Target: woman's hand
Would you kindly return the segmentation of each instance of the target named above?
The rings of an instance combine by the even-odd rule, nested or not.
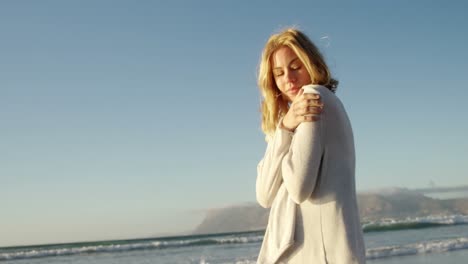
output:
[[[282,127],[290,131],[294,131],[300,123],[305,122],[314,122],[318,120],[323,108],[323,103],[322,103],[318,94],[308,93],[304,93],[302,88],[292,103],[288,111],[284,117],[282,123]]]

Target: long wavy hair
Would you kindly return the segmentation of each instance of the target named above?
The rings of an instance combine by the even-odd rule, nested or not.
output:
[[[311,78],[312,84],[322,85],[335,92],[338,85],[338,81],[332,78],[330,71],[321,53],[314,43],[303,33],[297,29],[293,28],[288,28],[281,32],[271,36],[267,42],[263,50],[258,70],[258,83],[263,99],[261,103],[262,123],[261,127],[267,138],[271,137],[274,133],[279,120],[287,113],[289,106],[287,99],[283,97],[275,82],[272,70],[272,55],[280,48],[286,46],[292,49],[304,65]]]

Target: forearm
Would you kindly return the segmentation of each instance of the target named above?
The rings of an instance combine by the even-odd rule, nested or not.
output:
[[[301,203],[310,197],[315,187],[323,154],[322,129],[322,121],[311,122],[301,123],[297,128],[292,141],[290,149],[283,159],[281,164],[282,178],[286,188],[292,200],[299,204]]]
[[[260,162],[257,167],[256,192],[256,197],[258,202],[261,206],[266,208],[270,207],[283,180],[281,176],[281,166],[284,156],[288,153],[293,135],[293,133],[278,127],[273,138],[268,144],[264,157]]]

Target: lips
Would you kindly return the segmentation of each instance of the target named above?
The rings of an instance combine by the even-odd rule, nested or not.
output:
[[[298,93],[300,89],[299,87],[293,87],[289,89],[288,88],[287,92],[294,94]]]

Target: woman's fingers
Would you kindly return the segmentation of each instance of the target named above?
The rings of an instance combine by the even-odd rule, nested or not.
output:
[[[317,101],[309,102],[308,104],[309,108],[311,106],[316,107],[323,108],[324,104],[319,100]]]
[[[323,107],[323,103],[321,101],[315,100],[308,102],[310,101],[303,100],[305,101],[300,101],[294,104],[293,107],[294,111],[298,111],[302,109],[306,109],[309,107]]]
[[[320,118],[320,116],[318,115],[304,115],[303,117],[302,115],[303,121],[301,122],[314,122],[319,120]]]
[[[306,93],[302,95],[304,96],[303,97],[306,99],[319,99],[320,97],[320,95],[318,94],[310,93]]]
[[[295,111],[296,118],[297,122],[314,122],[319,120],[320,119],[320,115],[322,112],[322,108],[318,107],[308,107],[306,108],[298,108],[298,111]]]
[[[321,114],[323,109],[322,107],[310,106],[311,107],[307,107],[305,114]]]
[[[300,122],[313,122],[318,121],[323,110],[324,105],[320,98],[320,94],[305,93],[307,94],[301,94],[297,99],[292,105],[293,111],[297,121]]]
[[[320,95],[316,94],[312,94],[308,93],[309,94],[304,94],[298,98],[296,104],[304,106],[323,106],[322,99],[321,101]]]
[[[319,99],[307,99],[305,102],[306,105],[309,106],[314,106],[323,107],[323,104],[321,100]]]
[[[295,108],[293,108],[296,115],[300,116],[310,114],[321,114],[323,110],[323,104],[320,102],[318,102],[313,103],[298,103],[293,106]]]

